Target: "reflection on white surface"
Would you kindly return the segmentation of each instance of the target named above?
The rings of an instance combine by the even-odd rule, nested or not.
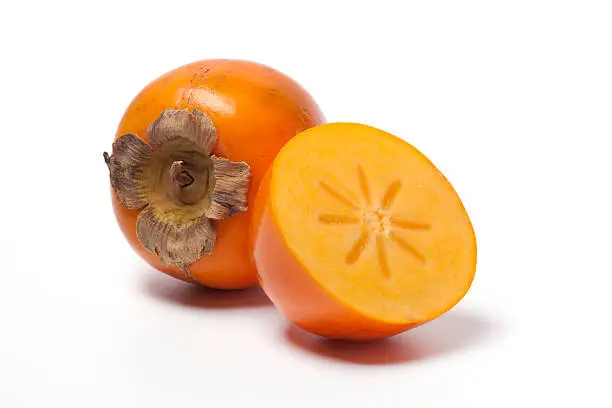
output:
[[[502,333],[501,326],[473,313],[459,312],[450,312],[441,317],[422,326],[390,338],[370,342],[354,343],[325,339],[309,334],[296,326],[290,325],[285,332],[285,337],[289,343],[310,354],[318,357],[356,364],[377,365],[399,364],[422,361],[431,358],[440,357],[446,354],[480,346],[487,340],[493,339]]]

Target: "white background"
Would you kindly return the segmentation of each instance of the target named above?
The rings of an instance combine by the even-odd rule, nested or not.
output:
[[[608,1],[303,1],[128,2],[2,1],[0,8],[0,155],[1,186],[0,253],[0,407],[309,407],[423,407],[612,406],[609,391],[611,358],[612,211],[612,4]],[[473,220],[479,244],[478,275],[469,294],[447,315],[425,326],[385,342],[357,346],[322,341],[291,327],[258,290],[224,293],[195,289],[152,270],[131,251],[116,225],[111,209],[108,174],[100,153],[109,149],[118,123],[128,103],[144,85],[161,74],[189,61],[221,57],[250,59],[270,65],[290,75],[310,91],[330,121],[355,121],[373,125],[405,138],[429,156],[454,184]]]

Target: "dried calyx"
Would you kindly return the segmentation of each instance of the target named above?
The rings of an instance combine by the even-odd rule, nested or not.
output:
[[[197,109],[192,112],[185,110],[166,110],[147,130],[148,144],[133,134],[126,134],[119,137],[113,145],[112,155],[103,154],[110,171],[110,180],[119,202],[127,208],[135,210],[141,209],[136,226],[138,239],[146,249],[158,255],[163,264],[176,266],[182,269],[212,251],[216,236],[215,221],[246,211],[250,168],[245,162],[233,162],[211,154],[216,142],[216,130],[210,118]]]

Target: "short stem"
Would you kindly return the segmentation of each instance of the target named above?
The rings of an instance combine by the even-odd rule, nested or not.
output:
[[[207,199],[209,193],[211,170],[207,163],[195,164],[179,160],[171,163],[168,173],[171,186],[168,192],[176,204],[184,205],[195,205]]]
[[[194,178],[184,166],[182,161],[174,161],[171,166],[169,172],[170,170],[170,175],[173,182],[180,188],[184,188],[189,186],[193,184]]]

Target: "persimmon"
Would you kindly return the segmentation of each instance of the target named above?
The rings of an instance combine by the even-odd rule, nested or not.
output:
[[[320,126],[304,131],[286,144],[275,159],[260,187],[253,212],[251,243],[262,287],[276,306],[295,324],[315,334],[338,339],[367,340],[393,335],[430,321],[452,308],[467,292],[475,275],[476,243],[473,228],[460,199],[449,182],[424,155],[405,141],[376,128],[353,123],[335,123]]]
[[[111,156],[105,153],[105,159],[109,167],[114,211],[121,230],[135,251],[154,268],[180,279],[222,289],[246,288],[257,283],[256,272],[248,248],[248,234],[251,214],[249,210],[265,172],[281,147],[299,132],[324,122],[324,117],[312,97],[295,81],[272,68],[252,62],[236,60],[205,60],[180,67],[151,82],[134,99],[125,112],[117,130]]]

